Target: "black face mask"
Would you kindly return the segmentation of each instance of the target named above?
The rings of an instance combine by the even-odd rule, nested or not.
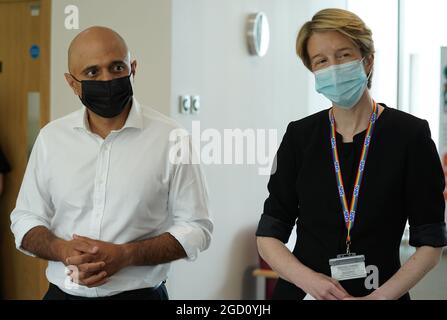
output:
[[[96,114],[105,118],[112,118],[121,114],[133,97],[133,92],[130,80],[130,75],[128,76],[107,81],[86,80],[80,81],[73,76],[72,77],[82,85],[82,97],[80,97],[81,102],[89,109]]]

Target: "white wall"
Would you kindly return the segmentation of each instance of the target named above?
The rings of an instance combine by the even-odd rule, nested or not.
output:
[[[354,12],[371,28],[376,49],[373,80],[371,93],[373,98],[378,102],[386,103],[390,107],[396,108],[401,106],[397,106],[398,80],[398,18],[398,0],[377,0],[373,2],[366,0],[348,0],[348,9]],[[385,6],[388,10],[382,10]]]
[[[279,0],[197,0],[191,1],[173,0],[172,79],[171,112],[173,116],[186,127],[190,129],[192,120],[200,120],[202,129],[215,128],[222,132],[224,128],[277,128],[280,140],[288,123],[308,115],[308,72],[295,55],[295,38],[300,27],[310,16],[309,1]],[[203,166],[208,182],[215,227],[214,237],[211,247],[194,263],[178,262],[174,264],[169,283],[171,297],[175,299],[229,299],[252,298],[254,280],[250,275],[250,268],[258,263],[255,241],[255,230],[263,209],[263,203],[267,195],[267,177],[257,175],[257,166],[225,165]],[[245,36],[246,15],[263,10],[268,16],[271,28],[271,48],[264,58],[253,57],[248,54]],[[178,96],[182,94],[200,94],[202,98],[202,113],[198,116],[185,116],[178,113]]]
[[[51,69],[51,119],[55,119],[65,115],[79,108],[81,103],[68,86],[63,75],[67,70],[67,52],[70,42],[79,32],[88,27],[98,25],[109,27],[115,30],[125,38],[132,53],[138,62],[138,67],[135,82],[135,94],[142,103],[147,104],[167,114],[169,114],[171,45],[171,0],[132,0],[128,1],[116,0],[54,0],[52,4]],[[64,10],[67,5],[75,5],[79,8],[80,30],[66,30],[64,22],[66,17]]]

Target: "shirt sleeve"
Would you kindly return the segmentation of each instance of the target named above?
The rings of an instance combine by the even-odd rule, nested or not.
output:
[[[189,136],[182,138],[183,151],[189,155],[173,165],[173,173],[171,179],[168,206],[170,214],[173,219],[173,224],[167,231],[181,244],[187,255],[187,260],[194,261],[197,257],[199,252],[207,249],[210,245],[213,228],[213,223],[210,217],[208,194],[205,178],[201,169],[200,165],[196,159]]]
[[[415,135],[408,147],[406,187],[406,207],[410,228],[410,238],[409,245],[416,247],[426,246],[439,247],[447,246],[447,236],[445,220],[445,202],[443,194],[445,186],[445,179],[439,156],[434,143],[431,137],[430,129],[427,121],[424,121],[420,127],[415,129]]]
[[[11,169],[9,164],[6,158],[1,149],[0,150],[0,174],[5,174],[9,172],[10,172]]]
[[[15,237],[16,248],[27,255],[34,256],[32,253],[26,251],[21,247],[24,236],[33,228],[39,226],[43,226],[50,229],[50,222],[53,215],[53,211],[50,204],[50,199],[44,177],[45,152],[41,136],[39,135],[32,150],[19,193],[15,208],[11,214],[11,230]]]
[[[269,195],[264,204],[264,208],[263,213],[259,222],[256,234],[259,237],[270,237],[275,238],[285,243],[288,241],[292,230],[299,215],[299,201],[296,187],[299,158],[297,154],[298,145],[293,137],[292,128],[292,124],[289,124],[276,155],[268,186]]]

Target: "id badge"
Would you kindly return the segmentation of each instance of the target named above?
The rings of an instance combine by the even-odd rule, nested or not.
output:
[[[354,253],[347,255],[338,255],[337,258],[331,259],[330,258],[329,263],[331,270],[332,278],[333,278],[339,281],[355,279],[364,278],[368,275],[367,274],[365,264],[365,255],[357,255]]]

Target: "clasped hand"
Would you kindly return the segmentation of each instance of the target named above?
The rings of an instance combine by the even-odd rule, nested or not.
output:
[[[78,235],[74,235],[72,240],[66,242],[62,254],[62,260],[69,270],[68,275],[73,282],[89,287],[97,287],[106,283],[111,276],[120,270],[129,265],[123,246],[84,237]]]

